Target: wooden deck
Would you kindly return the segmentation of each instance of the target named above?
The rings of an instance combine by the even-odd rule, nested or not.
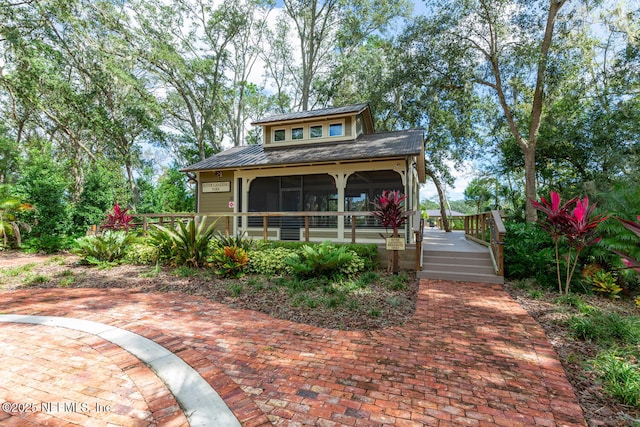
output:
[[[423,264],[422,271],[417,272],[417,277],[457,281],[491,283],[504,283],[504,278],[496,274],[489,248],[465,238],[465,233],[461,231],[445,232],[439,229],[426,228],[424,232],[423,245]]]

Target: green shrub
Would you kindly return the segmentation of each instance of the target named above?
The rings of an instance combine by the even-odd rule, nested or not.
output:
[[[249,251],[248,256],[247,271],[252,273],[263,274],[269,276],[292,274],[292,268],[284,261],[297,251],[283,247],[277,247],[273,248],[267,247],[257,251]]]
[[[534,278],[541,284],[555,287],[557,282],[555,266],[555,259],[553,242],[547,233],[536,224],[524,223],[505,223],[507,231],[504,247],[504,254],[505,276],[511,280]]]
[[[42,253],[51,254],[74,248],[75,246],[76,237],[70,237],[58,235],[42,235],[38,237],[31,238],[22,243],[22,247],[26,253]]]
[[[135,241],[136,237],[134,234],[127,233],[123,231],[109,231],[104,232],[101,236],[87,236],[76,239],[77,248],[73,251],[84,259],[83,260],[90,263],[97,264],[106,262],[111,263],[121,261],[125,256],[130,245]]]
[[[594,342],[600,345],[612,343],[617,343],[625,345],[637,345],[640,341],[640,319],[636,316],[623,316],[614,312],[608,312],[594,311],[585,315],[579,316],[572,316],[568,321],[569,326],[575,336],[578,338]]]
[[[158,247],[143,243],[133,243],[128,249],[123,260],[126,264],[143,265],[150,265],[156,263],[158,256]]]
[[[214,232],[215,221],[207,226],[207,221],[206,217],[202,217],[197,225],[195,219],[190,220],[186,225],[182,223],[178,223],[178,227],[172,229],[158,225],[154,225],[149,229],[150,241],[158,248],[160,260],[167,261],[175,266],[184,266],[200,268],[206,265],[206,259],[208,255],[208,248],[209,242]]]
[[[322,276],[332,278],[339,276],[351,277],[364,269],[364,262],[355,252],[351,251],[345,246],[333,246],[329,242],[325,242],[319,245],[304,245],[300,251],[287,258],[285,261],[292,269],[295,275],[302,278],[317,277]]]
[[[364,266],[363,271],[372,271],[378,268],[378,244],[359,244],[348,244],[344,245],[347,249],[356,253],[360,259],[364,261]]]
[[[235,246],[226,246],[215,251],[216,252],[207,260],[212,263],[216,273],[221,276],[227,278],[238,278],[244,275],[244,270],[247,264],[248,260],[247,254],[243,248]]]
[[[343,246],[347,248],[347,250],[355,252],[365,263],[364,271],[366,271],[378,269],[378,244],[362,244],[354,243],[356,244],[349,243],[351,244],[336,244],[336,246]],[[320,245],[320,243],[295,241],[271,241],[265,244],[266,248],[284,248],[299,251],[305,246],[315,246]]]

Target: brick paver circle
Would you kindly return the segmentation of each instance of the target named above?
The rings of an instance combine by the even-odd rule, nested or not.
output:
[[[416,313],[405,325],[378,331],[342,331],[323,329],[276,319],[253,311],[233,309],[200,297],[171,293],[149,293],[112,289],[37,289],[0,292],[0,313],[75,317],[100,322],[136,333],[163,345],[191,365],[217,391],[244,426],[270,425],[425,426],[586,426],[583,414],[556,354],[539,325],[498,285],[423,280],[420,284]],[[0,324],[0,334],[8,326]]]
[[[2,363],[2,373],[0,377],[0,401],[4,402],[0,414],[0,422],[3,426],[38,425],[132,426],[172,425],[179,426],[188,425],[186,418],[176,401],[165,385],[150,369],[129,353],[116,345],[90,334],[65,328],[11,323],[1,325],[2,344],[0,348],[0,359]]]

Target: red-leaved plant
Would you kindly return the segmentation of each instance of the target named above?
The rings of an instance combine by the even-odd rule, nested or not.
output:
[[[640,272],[640,261],[634,258],[627,254],[614,250],[615,253],[621,256],[623,263],[629,268],[633,269],[638,272]],[[633,221],[620,218],[615,218],[625,227],[631,231],[635,234],[640,238],[640,215],[637,215],[638,222]]]
[[[607,216],[595,215],[596,204],[590,205],[588,197],[583,199],[575,198],[563,204],[558,193],[551,191],[549,201],[542,196],[540,202],[532,200],[533,207],[546,214],[546,218],[540,218],[538,221],[542,228],[548,232],[554,241],[559,292],[563,294],[563,289],[560,270],[560,263],[559,242],[562,237],[568,242],[569,250],[565,256],[566,262],[566,268],[564,293],[568,294],[571,281],[581,252],[586,247],[598,242],[602,239],[594,235],[597,227]]]
[[[375,210],[371,213],[379,219],[384,227],[388,229],[391,228],[394,232],[394,236],[397,231],[408,219],[408,214],[403,209],[403,203],[407,196],[398,191],[384,190],[382,194],[373,202]]]
[[[122,209],[117,202],[113,209],[113,212],[107,214],[107,217],[102,227],[114,230],[123,230],[128,231],[131,225],[131,221],[134,220],[132,216],[127,214],[129,208]]]
[[[382,224],[387,230],[391,228],[393,232],[393,237],[398,237],[398,229],[404,225],[408,218],[408,213],[403,208],[403,203],[407,196],[398,191],[385,190],[373,203],[375,210],[371,212],[375,217],[379,219]],[[395,249],[393,252],[393,271],[394,275],[398,275],[398,253]]]

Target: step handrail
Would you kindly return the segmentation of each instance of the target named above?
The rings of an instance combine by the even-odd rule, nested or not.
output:
[[[495,210],[487,212],[465,216],[465,234],[466,238],[486,246],[490,249],[490,253],[497,276],[504,276],[504,237],[506,234],[506,229],[502,220],[503,215],[503,211]]]

